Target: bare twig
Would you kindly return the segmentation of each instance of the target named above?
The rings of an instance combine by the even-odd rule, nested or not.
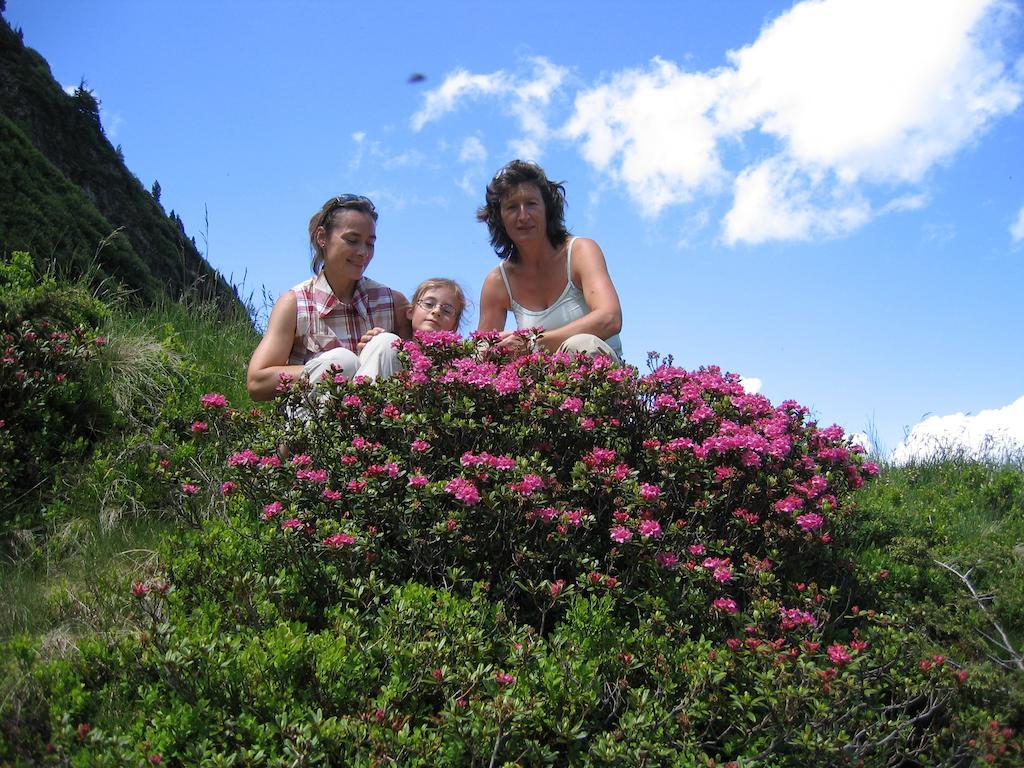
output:
[[[997,641],[983,632],[979,633],[998,647],[1010,654],[1010,659],[1004,661],[990,656],[994,661],[1007,668],[1014,666],[1024,672],[1024,657],[1015,649],[1006,633],[985,605],[986,599],[991,599],[991,595],[979,595],[970,579],[972,568],[965,573],[960,572],[955,566],[935,559],[935,563],[957,576],[964,584],[974,599],[979,609],[1001,638]]]

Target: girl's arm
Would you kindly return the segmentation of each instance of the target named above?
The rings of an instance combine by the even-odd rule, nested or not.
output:
[[[410,303],[408,299],[400,292],[392,290],[393,303],[394,309],[394,332],[402,339],[411,339],[413,335],[411,323],[410,313],[407,311]]]
[[[272,311],[265,334],[252,355],[247,372],[247,388],[251,398],[258,401],[273,399],[282,373],[297,378],[303,374],[303,365],[287,365],[294,342],[296,327],[297,302],[294,295],[289,291],[280,297]]]

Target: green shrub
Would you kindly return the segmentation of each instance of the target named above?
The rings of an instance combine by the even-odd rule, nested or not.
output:
[[[0,547],[18,530],[36,528],[42,523],[41,510],[50,494],[53,483],[66,466],[81,459],[109,425],[113,416],[98,375],[97,359],[105,339],[96,333],[95,324],[104,314],[104,306],[77,287],[59,287],[51,278],[36,279],[29,256],[19,252],[0,268],[0,415],[0,491],[4,500],[0,504]]]
[[[776,407],[713,368],[690,373],[662,365],[647,376],[597,360],[538,355],[508,359],[443,334],[403,345],[409,372],[385,382],[337,382],[290,388],[281,410],[234,410],[220,394],[203,395],[204,414],[189,426],[196,442],[160,469],[175,478],[181,532],[164,549],[164,573],[144,572],[121,594],[135,605],[134,630],[81,641],[79,654],[35,666],[42,685],[24,694],[50,721],[0,745],[0,759],[27,755],[61,764],[598,765],[968,765],[978,759],[1009,766],[1020,761],[1019,720],[1005,683],[972,656],[947,654],[889,607],[851,555],[858,552],[866,514],[846,504],[848,493],[877,471],[834,427],[821,429],[792,401]]]

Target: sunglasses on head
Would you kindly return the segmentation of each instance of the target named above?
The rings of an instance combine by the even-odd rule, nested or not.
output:
[[[365,196],[353,194],[342,194],[332,199],[326,206],[321,218],[319,226],[326,226],[333,212],[339,209],[349,207],[353,203],[361,203],[367,206],[371,215],[376,213],[375,207],[371,200]]]

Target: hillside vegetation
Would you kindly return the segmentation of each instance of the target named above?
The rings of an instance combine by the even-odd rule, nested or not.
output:
[[[148,306],[165,298],[176,300],[187,294],[203,297],[230,314],[242,308],[235,290],[204,260],[175,212],[165,213],[160,203],[125,166],[120,150],[111,145],[101,126],[99,102],[84,82],[69,96],[54,79],[44,58],[23,44],[20,33],[11,29],[6,20],[0,17],[0,253],[30,252],[42,266],[49,265],[74,277],[87,275],[98,284],[111,277],[132,292],[132,300]]]
[[[19,255],[0,274],[4,313],[2,467],[4,560],[0,583],[0,763],[74,765],[354,765],[1010,766],[1022,763],[1024,474],[1020,465],[949,460],[881,471],[834,427],[822,428],[795,402],[773,405],[715,368],[685,372],[654,356],[646,373],[596,360],[480,353],[480,345],[440,333],[403,345],[408,372],[388,381],[286,387],[287,407],[251,407],[244,393],[244,363],[256,340],[246,316],[227,324],[204,302],[162,303],[147,312],[96,301],[88,291],[33,272],[32,260]]]

